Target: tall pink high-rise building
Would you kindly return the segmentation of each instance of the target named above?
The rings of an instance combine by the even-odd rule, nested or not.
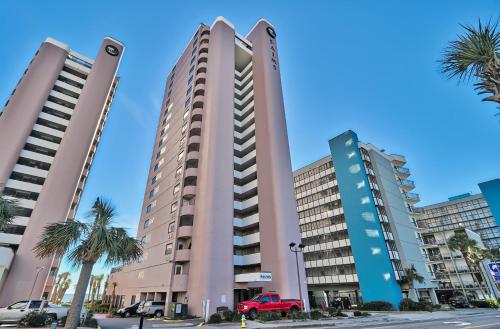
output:
[[[111,294],[111,283],[116,282],[117,304],[129,304],[142,300],[188,303],[189,314],[202,315],[202,302],[208,300],[210,313],[223,306],[231,308],[238,302],[262,291],[276,291],[286,298],[299,298],[299,284],[294,254],[289,249],[290,242],[300,243],[300,237],[284,109],[275,29],[267,20],[261,19],[246,36],[239,35],[232,24],[220,16],[210,27],[201,24],[168,77],[157,131],[137,237],[144,243],[144,256],[142,260],[113,270],[109,282],[107,294]],[[300,283],[306,299],[305,273],[301,254],[299,255]]]
[[[46,224],[74,219],[80,199],[102,132],[118,81],[116,74],[124,48],[123,44],[111,38],[105,37],[94,61],[70,49],[67,45],[50,38],[43,42],[9,98],[0,116],[0,191],[7,197],[18,198],[22,213],[0,235],[0,304],[4,305],[19,300],[34,298],[49,298],[61,259],[37,259],[32,250]]]

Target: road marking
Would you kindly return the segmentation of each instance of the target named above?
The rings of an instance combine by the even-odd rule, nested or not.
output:
[[[464,326],[469,325],[472,323],[457,321],[450,321],[448,322],[443,322],[443,324],[455,324],[456,327]]]
[[[498,323],[482,324],[484,325],[470,326],[463,329],[481,328],[492,326],[495,326],[500,324],[500,322],[496,322]],[[496,316],[499,317],[500,317],[500,316]]]

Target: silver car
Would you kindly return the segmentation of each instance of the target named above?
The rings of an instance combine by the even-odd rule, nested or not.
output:
[[[163,317],[165,310],[165,301],[144,301],[139,305],[137,313],[141,315],[141,313],[147,316]]]

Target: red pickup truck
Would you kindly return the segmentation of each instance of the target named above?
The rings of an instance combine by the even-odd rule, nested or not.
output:
[[[299,312],[302,308],[302,302],[297,299],[281,299],[280,295],[275,293],[265,293],[254,296],[252,299],[238,303],[237,307],[237,311],[244,314],[250,318],[250,319],[254,320],[259,312],[279,312],[283,314]]]

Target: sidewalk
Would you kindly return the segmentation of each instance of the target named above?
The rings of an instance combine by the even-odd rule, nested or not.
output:
[[[500,311],[488,309],[476,309],[464,311],[450,311],[452,310],[429,312],[368,312],[372,315],[364,317],[354,317],[353,312],[345,311],[348,317],[344,318],[338,318],[318,320],[285,320],[264,322],[252,321],[247,321],[245,326],[249,329],[282,328],[310,328],[333,327],[358,326],[372,324],[393,324],[403,322],[413,322],[439,320],[455,319],[462,316],[471,316],[496,312],[500,314]],[[232,329],[241,328],[241,322],[223,323],[217,324],[211,324],[202,326],[206,328],[223,328]]]

